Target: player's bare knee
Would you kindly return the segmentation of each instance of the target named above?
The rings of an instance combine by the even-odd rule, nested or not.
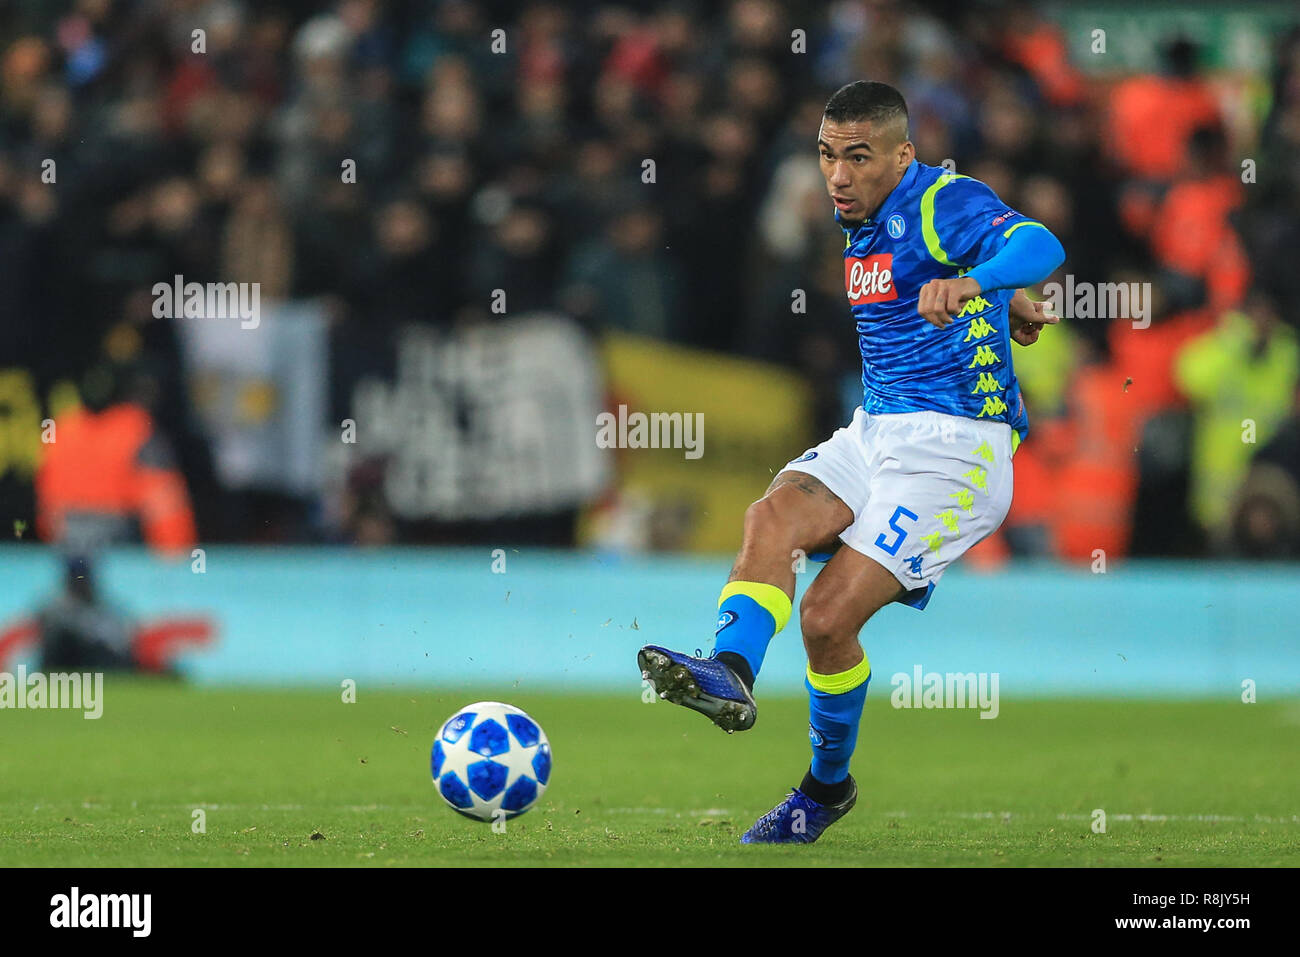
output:
[[[783,548],[790,544],[795,532],[794,523],[772,499],[766,497],[751,504],[746,510],[744,522],[745,536],[748,541],[757,541],[780,544]]]
[[[815,660],[849,642],[856,642],[860,625],[846,615],[844,609],[831,600],[817,595],[814,590],[808,590],[800,603],[800,626],[809,660]]]

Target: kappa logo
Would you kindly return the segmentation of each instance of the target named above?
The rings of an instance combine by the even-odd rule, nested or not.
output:
[[[896,213],[890,216],[886,223],[886,227],[889,235],[894,239],[900,239],[905,235],[907,227],[905,219],[901,215]]]
[[[718,619],[715,631],[715,635],[736,622],[739,616],[734,612],[729,610],[722,613]]]
[[[849,257],[845,259],[845,271],[846,291],[850,304],[854,306],[875,302],[888,301],[898,298],[897,290],[893,282],[892,269],[892,254],[873,254],[866,257]]]
[[[818,730],[810,724],[808,732],[809,739],[813,747],[822,747],[824,744],[824,738]]]

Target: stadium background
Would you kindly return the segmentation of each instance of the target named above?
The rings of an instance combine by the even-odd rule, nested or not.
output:
[[[1300,689],[1292,614],[1300,604],[1300,300],[1292,257],[1300,239],[1300,37],[1289,5],[1193,6],[828,3],[262,3],[0,2],[0,500],[12,543],[0,548],[0,670],[36,654],[32,615],[62,587],[53,513],[103,489],[91,464],[68,465],[88,481],[40,486],[40,469],[88,397],[132,410],[170,510],[130,492],[95,504],[140,526],[94,559],[100,596],[150,635],[151,659],[207,682],[321,681],[361,675],[389,682],[638,686],[630,652],[645,641],[704,646],[745,505],[763,492],[773,469],[844,422],[860,396],[858,357],[842,293],[841,248],[810,145],[827,95],[850,78],[885,79],[907,96],[919,158],[976,176],[1062,238],[1075,282],[1151,282],[1156,295],[1149,329],[1122,317],[1067,320],[1015,355],[1033,431],[1017,456],[1017,496],[1005,529],[948,576],[927,613],[887,609],[867,645],[880,670],[1002,671],[1004,693],[1237,694],[1245,677],[1285,692]],[[260,283],[261,322],[154,318],[152,286],[179,274],[192,281]],[[704,415],[704,454],[596,446],[596,415],[619,408]],[[797,636],[777,640],[770,681],[794,690],[801,677]]]

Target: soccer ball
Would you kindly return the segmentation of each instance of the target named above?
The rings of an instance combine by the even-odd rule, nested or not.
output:
[[[432,745],[431,768],[434,786],[451,808],[464,816],[483,821],[515,817],[529,810],[545,791],[551,772],[551,753],[548,739],[538,724],[523,711],[508,704],[484,701],[464,706],[442,725]]]

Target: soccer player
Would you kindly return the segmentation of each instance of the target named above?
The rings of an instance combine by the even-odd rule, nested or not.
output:
[[[1048,229],[1008,208],[987,185],[916,161],[903,96],[887,84],[860,80],[836,91],[826,106],[816,146],[836,220],[845,233],[845,283],[862,357],[864,398],[849,424],[784,467],[762,498],[746,509],[741,549],[719,601],[714,652],[706,659],[648,645],[637,654],[642,673],[663,698],[701,712],[729,733],[753,727],[757,710],[752,691],[770,641],[792,615],[797,549],[827,563],[800,601],[800,624],[806,651],[812,761],[801,783],[742,836],[743,843],[811,843],[855,805],[858,787],[849,772],[871,670],[857,635],[876,611],[893,601],[924,609],[947,565],[1000,526],[1012,499],[1012,455],[1027,432],[1027,418],[1011,359],[1011,340],[1029,346],[1055,317],[1020,289],[1042,281],[1064,261],[1064,249]]]

